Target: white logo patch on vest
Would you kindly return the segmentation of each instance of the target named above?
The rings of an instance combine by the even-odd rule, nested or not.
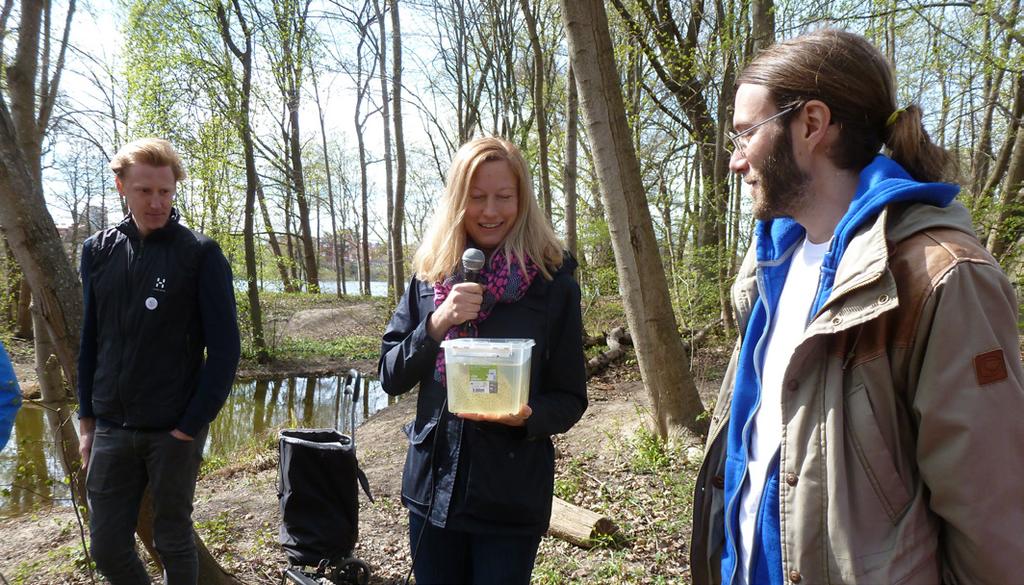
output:
[[[157,292],[166,292],[166,277],[157,277],[155,280],[155,284],[153,290]]]
[[[151,310],[155,310],[158,306],[158,302],[156,298],[152,297],[148,297],[145,301],[145,305],[147,309]]]

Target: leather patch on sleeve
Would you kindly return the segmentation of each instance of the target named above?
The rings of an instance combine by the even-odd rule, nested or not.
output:
[[[977,355],[974,359],[974,364],[976,376],[979,385],[986,385],[1005,380],[1008,376],[1005,359],[1002,349],[998,349]]]

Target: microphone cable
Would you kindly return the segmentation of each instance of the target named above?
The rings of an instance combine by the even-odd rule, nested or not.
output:
[[[405,579],[405,585],[409,585],[419,551],[423,536],[429,524],[436,496],[436,470],[434,463],[438,439],[447,409],[447,388],[445,388],[445,397],[441,406],[434,430],[434,435],[431,446],[429,467],[430,471],[430,497],[426,514],[412,551],[412,560]],[[481,270],[486,262],[486,255],[479,249],[471,247],[465,250],[461,258],[463,267],[463,281],[479,283]],[[466,326],[465,322],[462,326]]]
[[[440,427],[444,421],[444,417],[447,407],[447,393],[442,404],[434,430],[434,435],[431,446],[429,467],[430,471],[430,497],[427,511],[412,551],[412,560],[403,584],[409,585],[415,564],[415,561],[418,555],[423,535],[428,526],[434,505],[436,492],[435,477],[436,470],[434,466],[438,437],[441,431]]]

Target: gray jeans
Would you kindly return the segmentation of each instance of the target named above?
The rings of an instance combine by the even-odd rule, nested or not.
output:
[[[154,513],[154,544],[164,568],[164,581],[169,585],[196,585],[198,568],[191,515],[196,482],[208,431],[205,426],[191,443],[176,439],[166,431],[129,430],[110,426],[98,421],[94,435],[87,477],[87,488],[90,513],[91,555],[101,573],[114,585],[147,585],[151,582],[135,548],[135,531],[144,490],[149,487]]]

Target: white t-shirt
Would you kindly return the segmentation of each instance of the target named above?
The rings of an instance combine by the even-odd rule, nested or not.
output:
[[[820,269],[831,240],[821,244],[812,243],[805,238],[794,252],[792,261],[771,324],[766,342],[761,370],[761,394],[760,403],[752,421],[750,454],[747,467],[748,479],[742,486],[739,512],[740,540],[740,566],[738,571],[741,585],[746,585],[759,509],[767,477],[768,469],[781,443],[781,398],[783,379],[794,350],[803,338],[809,318],[809,313],[819,285]]]

